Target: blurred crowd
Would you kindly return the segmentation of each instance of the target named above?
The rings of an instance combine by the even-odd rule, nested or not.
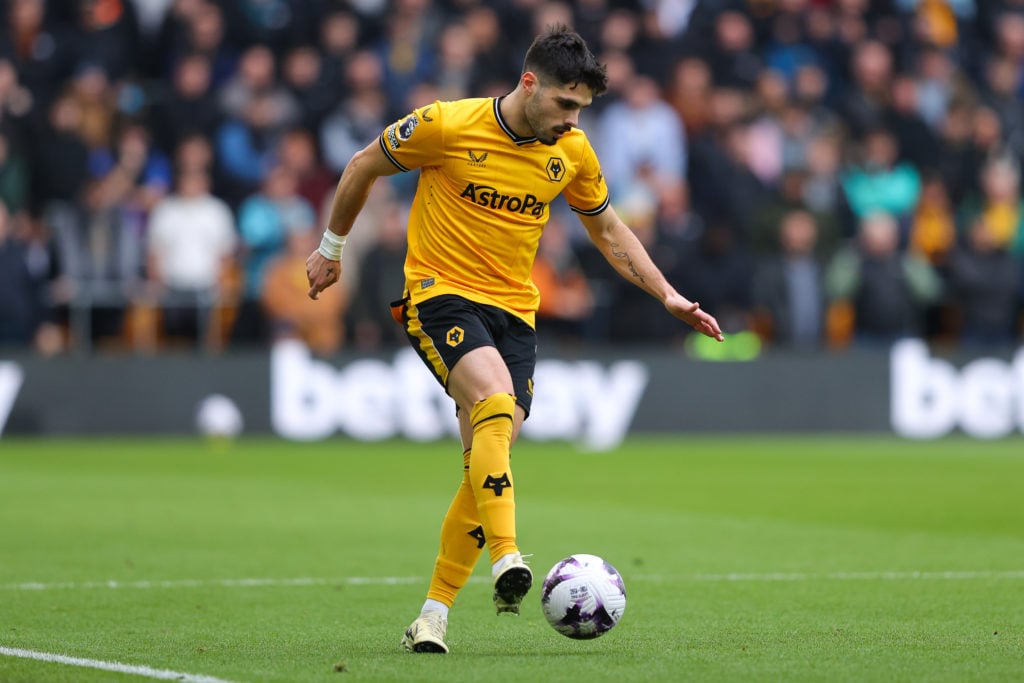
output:
[[[0,0],[0,346],[53,354],[83,349],[139,351],[264,347],[277,338],[299,337],[320,353],[405,344],[386,306],[401,293],[406,218],[416,174],[403,174],[378,182],[346,248],[344,280],[314,303],[306,298],[304,259],[318,243],[337,178],[353,154],[410,109],[437,99],[501,95],[515,87],[526,46],[544,26],[564,22],[579,31],[608,68],[610,90],[580,117],[602,161],[615,206],[677,288],[717,316],[727,334],[745,332],[768,347],[804,350],[879,346],[908,335],[955,347],[1000,347],[1021,343],[1024,294],[1024,0],[183,0]],[[541,338],[568,345],[683,344],[687,331],[644,292],[613,275],[563,203],[554,204],[533,275],[542,295],[538,326]]]

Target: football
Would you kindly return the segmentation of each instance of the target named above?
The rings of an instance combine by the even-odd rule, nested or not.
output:
[[[574,554],[556,563],[548,573],[543,584],[541,598],[543,613],[553,628],[565,636],[576,639],[591,639],[599,637],[613,628],[623,615],[626,605],[626,592],[622,577],[614,567],[602,558],[591,554]]]

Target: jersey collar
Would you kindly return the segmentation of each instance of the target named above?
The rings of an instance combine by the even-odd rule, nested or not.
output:
[[[498,124],[506,134],[515,144],[520,146],[538,141],[537,136],[526,137],[522,137],[516,134],[503,117],[500,108],[500,103],[505,97],[504,95],[493,99],[493,110]]]

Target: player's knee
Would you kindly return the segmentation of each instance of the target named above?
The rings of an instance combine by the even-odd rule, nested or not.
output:
[[[474,404],[470,416],[470,421],[474,429],[486,421],[501,419],[507,419],[510,425],[515,421],[514,417],[516,405],[515,397],[509,393],[499,392],[485,398]]]

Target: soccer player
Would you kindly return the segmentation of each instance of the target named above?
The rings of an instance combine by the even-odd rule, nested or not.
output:
[[[607,74],[579,35],[560,25],[536,37],[525,57],[523,70],[515,90],[501,97],[432,102],[387,127],[378,139],[356,154],[341,175],[322,242],[306,261],[312,299],[339,279],[344,242],[377,177],[421,169],[409,219],[403,299],[392,305],[414,348],[455,402],[463,447],[464,477],[442,523],[439,550],[422,612],[405,633],[400,644],[410,652],[446,653],[447,612],[487,547],[494,581],[493,599],[497,612],[517,614],[533,577],[516,544],[514,481],[509,465],[510,448],[530,410],[536,354],[535,315],[540,297],[529,275],[552,200],[563,193],[595,245],[617,272],[661,301],[668,312],[709,337],[723,341],[716,319],[676,291],[654,264],[632,231],[616,215],[595,153],[578,125],[579,112],[607,89]]]

